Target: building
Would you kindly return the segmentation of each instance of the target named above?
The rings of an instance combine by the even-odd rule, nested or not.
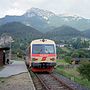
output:
[[[65,47],[66,44],[56,44],[57,47]]]
[[[3,47],[5,48],[0,48],[0,65],[5,65],[7,63],[7,59],[9,59],[9,52],[10,48],[8,47]]]
[[[80,60],[80,58],[72,58],[71,63],[74,64],[79,64]]]

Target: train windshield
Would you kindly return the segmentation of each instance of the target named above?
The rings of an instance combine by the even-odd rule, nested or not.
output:
[[[32,53],[35,54],[55,54],[55,49],[53,44],[33,44],[32,47]]]

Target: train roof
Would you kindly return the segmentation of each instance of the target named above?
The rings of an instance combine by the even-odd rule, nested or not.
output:
[[[54,44],[56,43],[52,40],[48,39],[36,39],[38,40],[34,40],[30,43],[33,44],[48,44],[46,43],[50,44]]]

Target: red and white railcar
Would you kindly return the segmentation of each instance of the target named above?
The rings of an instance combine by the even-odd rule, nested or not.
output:
[[[56,45],[54,41],[53,40],[45,39],[36,39],[38,40],[33,40],[30,45],[28,49],[28,52],[27,63],[33,72],[42,72],[47,71],[48,72],[52,72],[52,69],[53,71],[55,64],[56,66]]]

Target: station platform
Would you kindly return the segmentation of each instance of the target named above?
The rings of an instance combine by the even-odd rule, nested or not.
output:
[[[24,61],[16,61],[14,60],[12,61],[12,64],[8,64],[8,65],[4,66],[4,68],[0,71],[0,78],[6,78],[9,77],[9,78],[14,76],[14,79],[15,77],[19,77],[19,79],[18,79],[17,78],[15,79],[16,80],[16,82],[20,82],[17,84],[17,89],[15,89],[13,88],[13,90],[20,90],[20,86],[18,87],[18,85],[21,85],[22,87],[26,87],[26,86],[28,87],[28,89],[23,88],[24,90],[35,90],[35,88],[31,77],[30,74],[29,74],[26,66]],[[14,82],[14,84],[13,83],[9,87],[12,87],[13,85],[17,83]],[[11,81],[13,81],[12,79]],[[7,82],[8,84],[9,82]],[[28,84],[26,85],[26,83]],[[22,77],[22,80],[21,77]],[[24,82],[24,81],[26,81]],[[17,80],[16,79],[17,79]],[[23,82],[23,83],[22,82]],[[16,85],[15,85],[16,86]],[[28,86],[27,85],[28,85]],[[10,89],[10,88],[9,88]]]

